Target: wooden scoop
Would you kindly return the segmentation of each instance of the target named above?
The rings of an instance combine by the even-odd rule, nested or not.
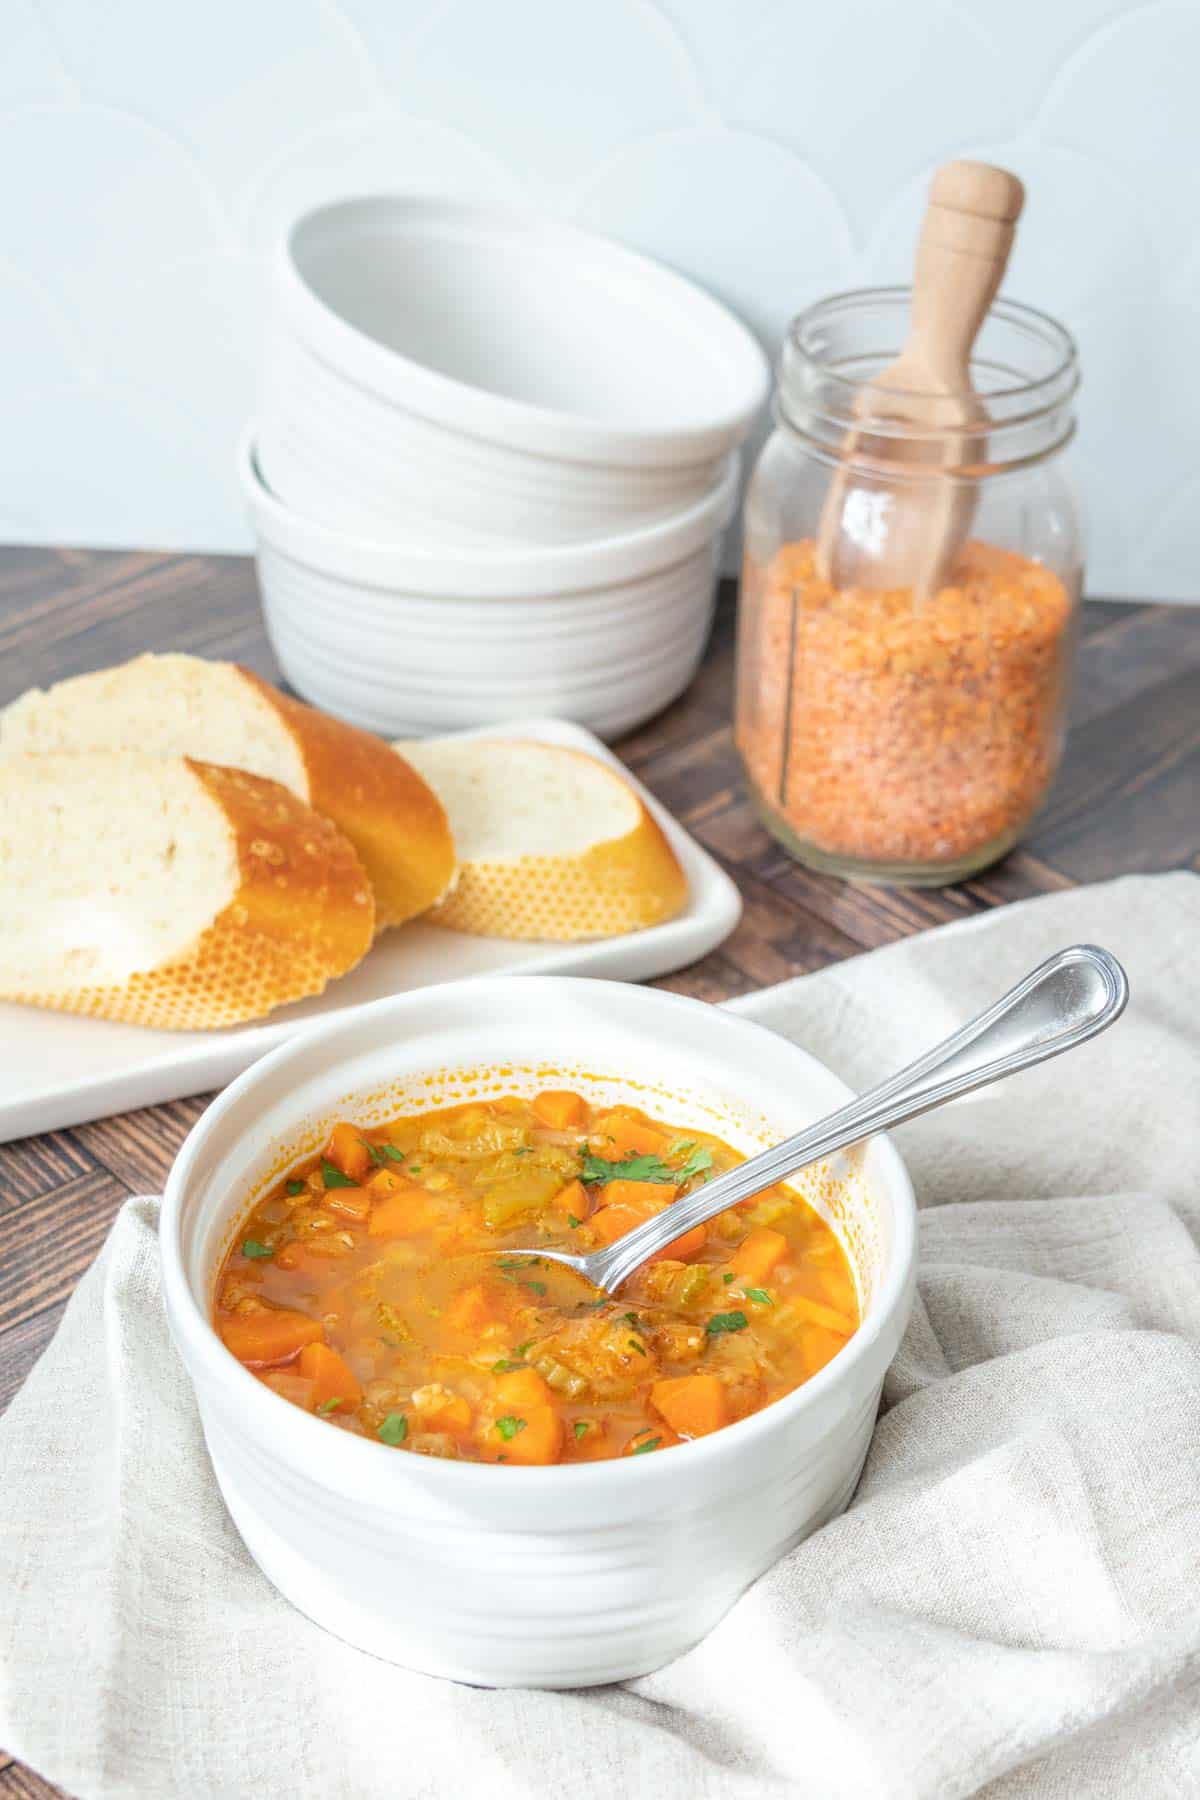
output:
[[[975,482],[921,474],[921,469],[957,469],[983,461],[987,438],[975,428],[987,421],[987,408],[971,386],[970,359],[974,341],[1004,275],[1024,197],[1022,182],[1009,172],[983,163],[957,161],[941,166],[934,178],[916,252],[909,335],[899,358],[861,390],[854,408],[864,425],[848,436],[823,509],[818,533],[817,562],[821,576],[839,587],[908,588],[925,595],[941,585],[969,530],[977,495]],[[908,440],[870,431],[871,422],[900,421],[930,436]],[[880,464],[902,465],[894,482]]]

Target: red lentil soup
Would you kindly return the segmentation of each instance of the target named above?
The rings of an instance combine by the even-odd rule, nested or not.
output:
[[[554,1090],[396,1119],[382,1128],[337,1123],[324,1149],[274,1185],[249,1211],[219,1272],[213,1324],[229,1350],[277,1394],[345,1431],[414,1453],[515,1466],[581,1462],[658,1452],[741,1419],[801,1385],[841,1349],[860,1321],[853,1275],[834,1231],[793,1190],[776,1187],[686,1233],[607,1299],[572,1272],[535,1255],[539,1245],[583,1252],[616,1239],[679,1196],[744,1160],[717,1137],[661,1122],[628,1105],[593,1109],[573,1091]]]

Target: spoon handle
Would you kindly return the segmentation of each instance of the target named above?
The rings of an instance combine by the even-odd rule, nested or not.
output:
[[[983,1086],[1071,1049],[1104,1030],[1120,1016],[1128,997],[1128,983],[1120,963],[1105,949],[1084,945],[1063,950],[1036,968],[1000,1000],[897,1074],[801,1132],[700,1187],[588,1260],[595,1282],[611,1292],[654,1253],[691,1228],[818,1160]]]

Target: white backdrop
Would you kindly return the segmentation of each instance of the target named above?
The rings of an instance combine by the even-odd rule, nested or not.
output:
[[[836,288],[904,277],[929,169],[948,155],[979,155],[1015,167],[1031,193],[1007,292],[1058,314],[1079,336],[1085,377],[1077,468],[1088,512],[1092,593],[1197,600],[1200,410],[1200,0],[445,0],[0,0],[0,536],[12,540],[241,550],[249,539],[232,471],[234,441],[253,404],[266,248],[290,214],[315,200],[382,187],[444,192],[527,205],[625,239],[698,278],[740,311],[774,354],[786,320],[806,302]]]

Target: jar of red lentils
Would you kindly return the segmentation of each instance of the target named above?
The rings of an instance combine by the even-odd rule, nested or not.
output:
[[[1010,301],[995,301],[975,344],[971,377],[985,409],[983,435],[945,439],[933,459],[918,427],[895,419],[869,441],[875,476],[854,490],[856,545],[853,586],[839,586],[822,573],[821,520],[832,480],[855,444],[861,470],[863,389],[897,357],[906,336],[910,293],[897,287],[841,295],[813,306],[793,323],[782,354],[773,431],[756,465],[745,504],[745,555],[739,617],[736,738],[756,805],[769,829],[802,863],[851,878],[922,886],[958,882],[1004,854],[1022,835],[1045,796],[1059,763],[1083,560],[1078,513],[1062,458],[1073,434],[1078,368],[1073,340],[1052,318]],[[925,592],[887,584],[888,501],[924,504],[923,496],[963,523],[953,553]]]

